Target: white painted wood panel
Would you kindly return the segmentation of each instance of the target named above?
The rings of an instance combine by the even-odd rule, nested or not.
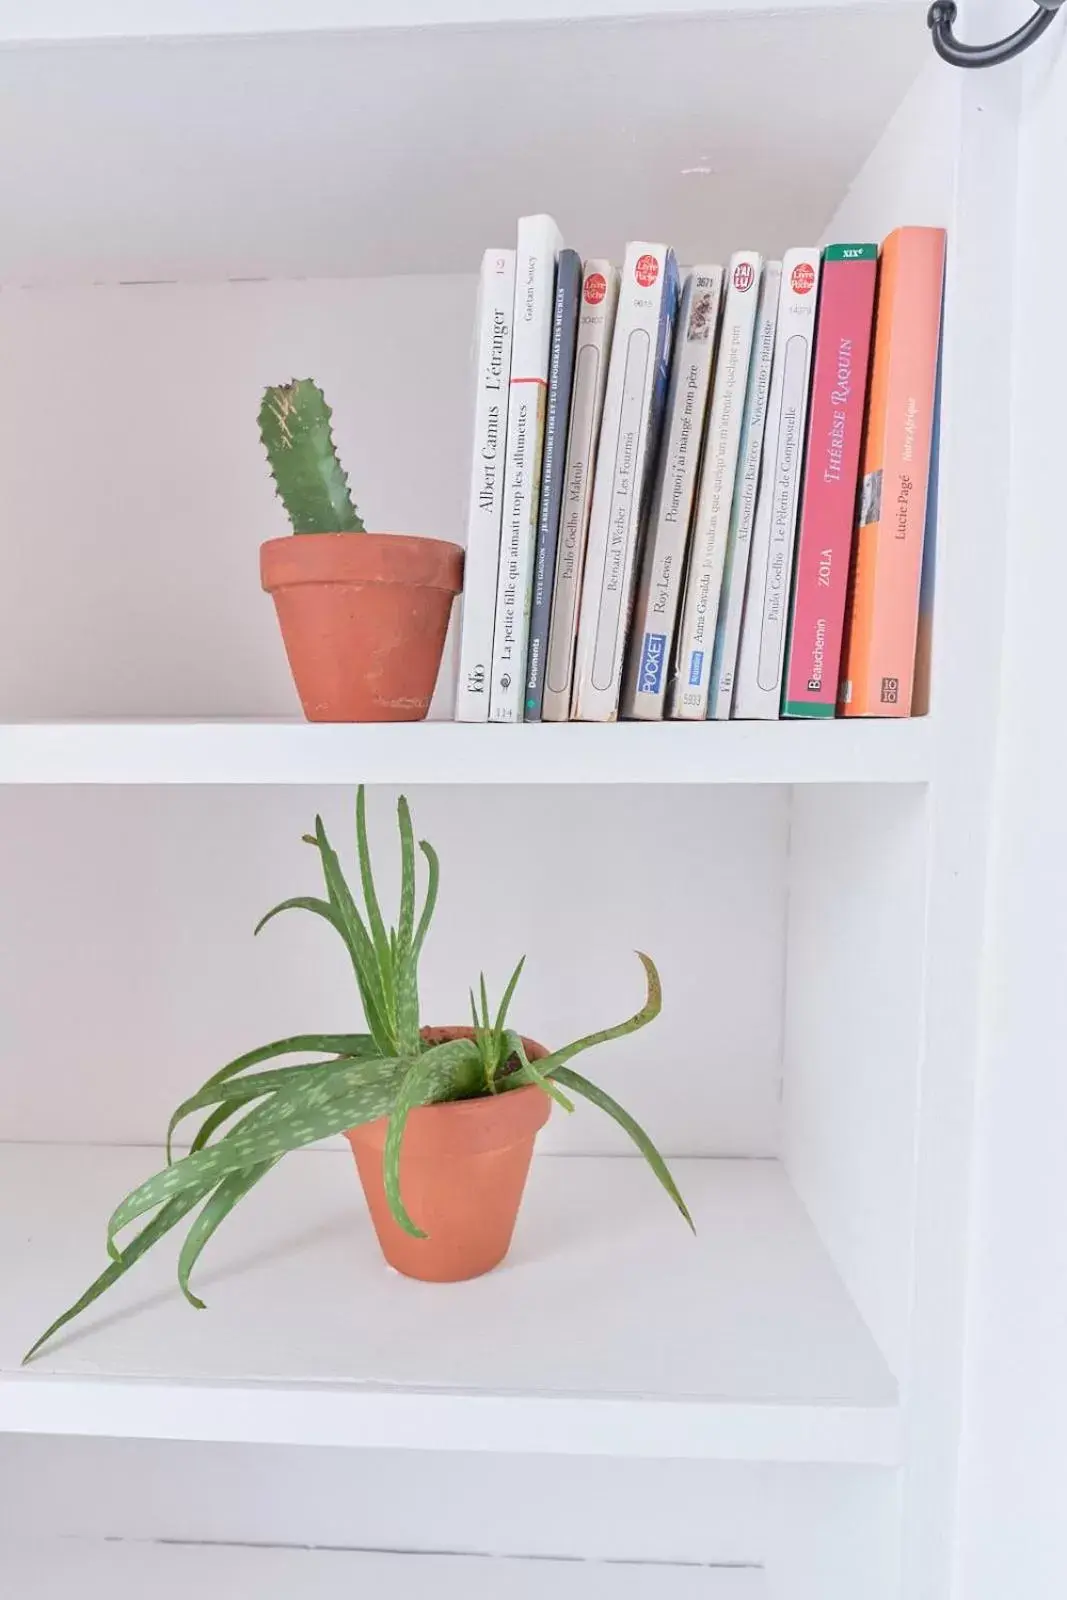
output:
[[[924,790],[811,788],[794,790],[791,830],[784,1054],[782,1152],[793,1182],[894,1372],[904,1375],[909,1351],[915,1206],[915,1148],[922,1039],[928,811]]]
[[[320,1449],[0,1434],[0,1541],[88,1538],[286,1544],[367,1549],[470,1551],[578,1561],[764,1568],[772,1600],[894,1600],[896,1473],[891,1469],[848,1466],[796,1466],[681,1460]]]
[[[8,149],[33,150],[34,160],[8,163],[0,174],[0,279],[3,283],[332,276],[475,271],[484,247],[509,241],[517,214],[549,209],[582,254],[618,257],[627,237],[668,238],[687,260],[719,259],[743,245],[778,251],[818,230],[930,50],[920,10],[907,3],[775,7],[652,7],[654,15],[620,20],[595,3],[561,29],[545,25],[545,5],[513,6],[508,26],[380,27],[351,31],[179,40],[106,39],[85,45],[29,45],[0,51],[0,132]],[[485,107],[497,100],[509,109],[495,138],[488,137]],[[802,126],[806,159],[789,159]],[[759,75],[760,115],[753,116],[752,80]],[[840,61],[862,58],[863,71],[842,72]],[[377,20],[406,20],[381,3]]]
[[[0,39],[18,41],[118,38],[208,37],[231,34],[261,34],[484,23],[569,22],[585,18],[656,17],[722,10],[744,12],[809,6],[810,0],[759,0],[605,0],[154,0],[149,12],[141,0],[35,0],[31,9],[21,0],[0,0]],[[824,5],[880,3],[884,0],[823,0]],[[921,16],[922,0],[913,0],[914,15]]]
[[[933,761],[933,726],[927,718],[879,722],[852,721],[775,723],[500,725],[453,724],[444,719],[422,724],[310,725],[297,721],[42,722],[0,725],[0,783],[133,783],[326,784],[362,782],[515,785],[573,784],[914,783],[928,777]]]
[[[347,1600],[355,1592],[371,1592],[385,1600],[404,1600],[430,1592],[444,1600],[544,1600],[712,1600],[770,1600],[764,1575],[756,1568],[739,1569],[576,1561],[550,1562],[501,1557],[393,1551],[328,1550],[73,1540],[0,1544],[0,1582],[15,1600],[67,1600],[73,1589],[86,1600],[138,1600],[149,1591],[155,1600],[185,1600],[192,1591],[202,1600],[228,1600],[232,1595],[253,1593],[262,1600]]]
[[[423,1285],[401,1278],[381,1264],[347,1153],[309,1153],[286,1160],[228,1221],[199,1277],[209,1313],[192,1312],[173,1288],[168,1252],[147,1257],[80,1328],[71,1329],[29,1369],[18,1369],[21,1350],[103,1261],[102,1227],[111,1205],[160,1159],[155,1151],[25,1145],[0,1151],[0,1226],[11,1310],[0,1333],[0,1429],[247,1442],[760,1460],[894,1462],[896,1387],[777,1163],[680,1161],[676,1170],[699,1230],[692,1236],[639,1159],[537,1158],[512,1255],[498,1272],[460,1286]]]
[[[253,939],[252,929],[267,909],[293,894],[322,892],[317,858],[301,840],[320,809],[332,838],[354,872],[354,796],[351,790],[101,787],[0,790],[0,1016],[0,1138],[156,1143],[173,1108],[220,1065],[260,1043],[310,1030],[358,1031],[363,1024],[348,957],[328,924],[305,913],[286,913]],[[511,1015],[520,1030],[554,1047],[631,1015],[645,995],[636,949],[648,950],[661,968],[665,1009],[650,1027],[587,1056],[588,1067],[672,1153],[770,1154],[777,1150],[787,799],[784,789],[577,787],[517,791],[507,808],[492,787],[409,790],[417,833],[433,842],[442,859],[441,893],[422,961],[422,1015],[428,1022],[461,1023],[469,1016],[468,990],[483,969],[496,996],[523,952],[529,958]],[[588,1109],[554,1117],[542,1139],[547,1148],[611,1152],[630,1148],[610,1119]],[[384,904],[393,909],[398,879],[394,792],[373,791],[369,819]],[[494,869],[515,829],[524,839],[509,882]]]

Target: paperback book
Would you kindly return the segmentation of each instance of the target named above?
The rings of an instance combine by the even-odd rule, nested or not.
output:
[[[511,360],[515,267],[515,250],[487,250],[482,260],[475,330],[475,410],[455,719],[480,723],[488,720],[493,646],[493,632],[500,546],[503,481]]]
[[[749,570],[749,557],[763,447],[783,264],[774,260],[764,265],[757,307],[734,492],[724,562],[723,582],[715,634],[708,713],[715,720],[728,720],[732,714],[738,649]]]
[[[836,712],[844,620],[853,538],[877,272],[878,247],[874,244],[831,245],[823,251],[806,457],[797,542],[782,716],[832,718]]]
[[[610,721],[617,717],[635,568],[649,497],[666,393],[670,348],[678,297],[678,274],[673,251],[663,245],[638,242],[627,246],[604,404],[601,444],[596,467],[577,644],[575,713],[581,720]]]
[[[696,266],[685,278],[677,322],[666,405],[663,439],[635,603],[621,707],[623,716],[649,720],[661,719],[665,711],[671,649],[688,546],[689,532],[718,327],[723,278],[722,266]]]
[[[749,579],[743,613],[733,715],[738,718],[777,719],[780,713],[783,667],[820,266],[818,249],[796,249],[785,252],[763,455],[751,547]]]
[[[595,259],[585,263],[583,278],[564,478],[564,500],[561,513],[542,709],[543,720],[567,721],[571,714],[579,608],[595,468],[609,357],[619,293],[619,270],[609,262]]]
[[[540,498],[542,455],[552,328],[556,263],[561,244],[558,227],[549,216],[539,215],[519,219],[513,321],[512,371],[510,380],[501,543],[497,585],[489,718],[496,723],[522,721],[532,576]]]
[[[850,596],[850,612],[841,706],[844,716],[907,716],[911,712],[945,259],[946,235],[937,228],[906,227],[897,230],[884,241],[879,279],[868,423],[864,451],[860,511]]]
[[[564,497],[565,451],[571,405],[582,268],[580,257],[571,249],[561,250],[557,266],[537,541],[535,557],[527,665],[525,720],[541,721],[545,673],[561,513]]]
[[[758,299],[762,256],[748,251],[732,255],[728,268],[722,330],[705,437],[699,487],[690,546],[683,603],[676,645],[670,709],[672,718],[703,720],[707,714],[714,641],[741,432],[742,413]]]

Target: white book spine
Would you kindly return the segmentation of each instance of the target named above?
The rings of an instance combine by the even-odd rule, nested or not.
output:
[[[571,712],[579,608],[595,468],[611,341],[615,322],[619,289],[619,270],[606,260],[592,260],[585,262],[565,471],[565,498],[560,527],[542,710],[543,721],[567,721]]]
[[[685,568],[688,540],[722,299],[723,268],[715,264],[695,267],[685,278],[672,359],[663,442],[634,608],[621,704],[622,715],[643,720],[659,720],[664,715],[673,638]]]
[[[665,391],[664,344],[672,329],[677,291],[677,271],[672,251],[662,245],[641,242],[628,244],[611,353],[594,484],[576,651],[574,716],[583,721],[613,721],[617,716],[640,524],[649,472],[650,437],[655,425],[657,381]]]
[[[559,229],[549,216],[539,215],[519,219],[513,318],[514,325],[506,445],[504,498],[495,612],[489,719],[494,722],[522,722],[533,564],[538,520],[547,387],[552,329],[556,261],[561,244]]]
[[[751,545],[749,581],[743,613],[733,713],[734,717],[774,720],[780,716],[781,689],[813,345],[820,264],[818,249],[795,249],[785,254],[759,488]]]
[[[762,259],[758,253],[746,251],[733,254],[728,267],[723,319],[707,426],[682,609],[678,631],[669,712],[673,718],[703,720],[707,714],[714,640],[741,431],[743,406],[756,315]]]
[[[475,331],[476,389],[460,645],[455,716],[458,721],[481,722],[488,721],[496,594],[500,551],[508,400],[511,369],[515,266],[515,250],[487,250],[482,260]]]
[[[749,570],[749,556],[763,446],[782,271],[782,262],[766,262],[760,289],[734,495],[715,642],[709,713],[716,720],[728,720],[732,713],[741,622]]]

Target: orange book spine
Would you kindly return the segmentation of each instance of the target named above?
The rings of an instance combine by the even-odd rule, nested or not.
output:
[[[850,593],[840,711],[844,716],[907,716],[911,714],[924,531],[929,474],[946,244],[942,229],[906,227],[894,231],[884,242],[880,264],[873,361],[858,522]]]

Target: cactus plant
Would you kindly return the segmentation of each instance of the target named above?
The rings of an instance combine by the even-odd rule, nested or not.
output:
[[[417,1238],[426,1237],[407,1213],[401,1193],[400,1154],[407,1119],[415,1107],[495,1096],[528,1085],[548,1094],[568,1111],[574,1109],[564,1090],[585,1098],[612,1117],[632,1140],[691,1228],[693,1223],[666,1164],[646,1132],[609,1095],[567,1065],[579,1053],[642,1028],[660,1013],[660,978],[650,957],[639,953],[646,979],[646,1001],[632,1017],[531,1062],[519,1035],[507,1027],[507,1014],[524,962],[515,969],[494,1020],[491,1016],[484,975],[480,981],[480,1010],[472,990],[473,1036],[428,1045],[419,1026],[418,963],[437,900],[440,867],[432,845],[419,841],[427,869],[425,896],[417,914],[416,849],[410,811],[403,796],[398,800],[401,876],[397,925],[387,928],[376,889],[367,836],[365,791],[361,785],[356,803],[356,835],[362,908],[350,886],[320,818],[305,841],[317,850],[327,897],[299,896],[283,901],[260,919],[256,934],[284,910],[307,910],[329,923],[343,940],[351,960],[368,1033],[293,1036],[255,1049],[220,1069],[174,1111],[167,1130],[165,1167],[127,1195],[110,1217],[105,1240],[111,1262],[78,1300],[51,1323],[26,1355],[27,1361],[62,1327],[83,1312],[202,1201],[178,1257],[178,1283],[193,1307],[204,1307],[190,1287],[191,1272],[205,1246],[227,1215],[286,1153],[364,1123],[388,1117],[382,1175],[390,1212],[403,1231]],[[207,1113],[184,1156],[175,1158],[171,1141],[181,1122],[198,1111]],[[255,1071],[274,1058],[310,1055],[329,1059]],[[119,1245],[119,1234],[148,1213],[155,1213],[127,1243]]]
[[[288,384],[266,388],[259,412],[259,429],[276,488],[296,534],[350,532],[365,532],[364,524],[350,496],[348,478],[338,459],[331,428],[332,414],[321,389],[310,379],[291,380]]]

